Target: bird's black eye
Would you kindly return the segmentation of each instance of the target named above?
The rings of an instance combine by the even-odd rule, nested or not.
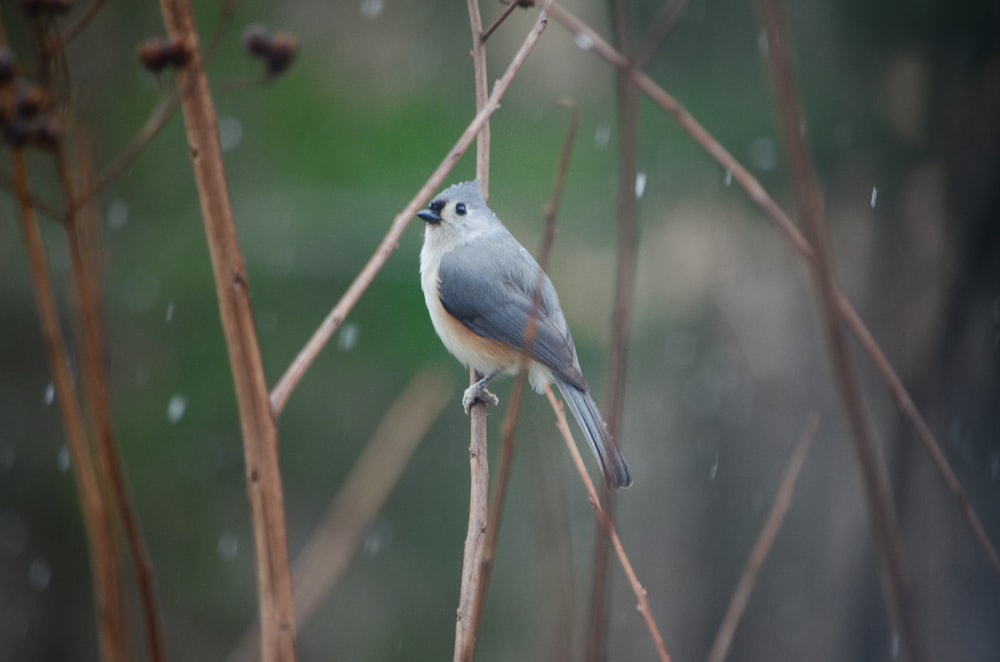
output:
[[[463,216],[467,213],[467,209],[465,204],[460,202],[456,204],[455,209],[456,214]]]

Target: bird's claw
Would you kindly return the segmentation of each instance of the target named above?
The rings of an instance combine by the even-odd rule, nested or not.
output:
[[[476,383],[465,390],[462,401],[462,404],[466,414],[468,415],[472,406],[478,402],[482,402],[487,406],[496,406],[499,402],[498,398],[492,393],[485,388],[485,385],[481,386]]]

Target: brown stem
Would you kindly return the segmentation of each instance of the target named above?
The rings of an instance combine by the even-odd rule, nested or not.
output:
[[[83,218],[94,215],[92,206],[77,208],[73,206],[74,190],[64,145],[60,145],[54,154],[62,198],[68,206],[63,220],[68,242],[78,312],[82,334],[82,372],[86,388],[89,417],[95,426],[102,475],[110,489],[110,500],[122,525],[134,565],[147,644],[151,661],[161,662],[166,658],[156,599],[152,563],[136,516],[133,510],[112,421],[104,330],[102,323],[97,249],[93,242],[94,223],[84,223]]]
[[[60,327],[51,280],[45,259],[45,251],[30,198],[26,164],[21,149],[13,149],[11,156],[14,181],[39,310],[41,328],[72,461],[89,546],[94,585],[99,641],[104,659],[110,662],[124,662],[126,655],[125,635],[120,610],[115,607],[122,605],[119,596],[120,584],[117,552],[111,525],[87,442],[82,409],[73,386],[66,343]]]
[[[254,530],[261,628],[262,659],[292,661],[296,656],[296,639],[279,459],[277,451],[278,434],[275,416],[272,412],[250,304],[248,282],[234,224],[217,131],[217,118],[201,56],[191,8],[186,0],[161,0],[161,9],[169,38],[189,46],[191,58],[187,65],[176,72],[188,142],[205,225],[222,321],[236,393],[242,431],[248,493]]]
[[[11,149],[12,183],[22,224],[40,318],[41,332],[52,374],[54,387],[69,448],[90,553],[91,571],[93,576],[98,639],[104,659],[110,662],[123,662],[126,658],[126,643],[120,562],[112,524],[88,443],[83,413],[73,382],[69,361],[69,350],[61,329],[50,273],[46,262],[45,249],[38,226],[23,149],[15,147]],[[0,105],[5,116],[12,116],[12,94],[10,86],[0,87]],[[0,45],[7,45],[5,29],[0,16]]]
[[[480,577],[469,615],[469,629],[472,635],[466,637],[462,659],[472,659],[488,593],[501,519],[515,446],[515,431],[528,373],[523,368],[518,374],[511,391],[510,402],[502,427],[502,444],[493,496],[483,523],[486,527],[478,567]],[[545,231],[538,261],[543,274],[546,268],[556,233],[556,221],[572,150],[579,124],[579,109],[572,100],[560,100],[559,104],[572,110],[571,123],[561,154],[552,198],[545,204]],[[530,350],[537,329],[537,312],[540,301],[542,273],[533,300],[534,311],[525,334],[527,354]]]
[[[483,572],[485,552],[487,545],[489,470],[485,403],[479,402],[470,407],[470,485],[469,516],[463,556],[463,564],[457,613],[454,655],[455,662],[471,662],[474,656],[482,610],[489,581],[488,572]],[[478,0],[466,0],[472,38],[471,54],[473,66],[476,108],[479,113],[486,105],[488,93],[486,51]],[[488,120],[482,124],[477,134],[476,174],[482,194],[489,200],[490,146],[490,125]],[[484,377],[470,368],[470,384]]]

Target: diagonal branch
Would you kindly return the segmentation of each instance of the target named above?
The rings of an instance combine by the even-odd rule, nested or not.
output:
[[[654,644],[661,662],[669,662],[670,658],[661,634],[652,613],[646,590],[640,583],[617,533],[613,523],[601,506],[597,492],[587,471],[568,425],[563,408],[548,385],[546,387],[546,395],[557,419],[556,425],[561,434],[584,484],[588,497],[598,519],[610,540],[637,600],[637,608],[643,618]]]
[[[754,587],[759,572],[768,556],[790,506],[794,490],[807,453],[818,428],[819,418],[818,414],[813,414],[795,447],[786,467],[784,475],[773,504],[738,581],[708,657],[708,662],[724,662],[728,655],[731,644]]]
[[[487,102],[466,128],[453,147],[414,197],[394,219],[387,233],[368,262],[293,361],[271,392],[271,404],[275,415],[280,415],[288,399],[320,352],[343,322],[397,247],[402,235],[417,213],[441,186],[444,180],[474,140],[480,128],[498,108],[501,100],[546,26],[547,13],[544,9],[503,75],[495,84]]]

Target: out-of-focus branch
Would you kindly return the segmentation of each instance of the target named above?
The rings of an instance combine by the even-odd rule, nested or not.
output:
[[[682,16],[687,6],[687,0],[666,0],[658,17],[649,31],[642,46],[637,51],[633,59],[636,69],[641,70],[646,68],[653,60],[663,43],[672,32]]]
[[[122,591],[120,559],[115,541],[114,530],[88,444],[83,412],[73,382],[68,347],[60,325],[51,277],[30,189],[28,170],[23,148],[14,145],[11,150],[12,185],[24,234],[36,300],[38,304],[42,337],[52,373],[53,384],[65,431],[88,543],[93,580],[99,645],[104,659],[110,662],[124,662],[126,658],[126,638]],[[11,85],[0,87],[0,112],[6,117],[14,117]],[[6,32],[0,15],[0,46],[7,47]]]
[[[13,176],[39,310],[41,327],[70,454],[88,540],[94,585],[99,640],[104,659],[110,662],[124,662],[126,658],[125,635],[121,610],[116,607],[121,605],[119,557],[114,540],[113,531],[86,438],[82,409],[73,385],[66,342],[60,327],[51,280],[45,260],[45,251],[30,198],[26,163],[21,149],[14,149],[11,154]]]
[[[230,203],[217,127],[217,117],[202,59],[190,4],[185,0],[161,0],[161,9],[168,35],[176,44],[182,44],[191,51],[188,63],[176,72],[192,164],[205,225],[223,328],[233,377],[242,431],[248,493],[254,530],[261,629],[261,650],[264,661],[293,661],[296,657],[296,640],[282,488],[278,452],[278,433],[275,417],[272,412],[249,297],[249,288]]]
[[[773,95],[796,194],[796,206],[809,233],[815,256],[814,269],[817,292],[834,379],[851,431],[851,437],[867,501],[880,564],[881,583],[891,622],[900,639],[904,657],[914,661],[926,659],[926,651],[920,640],[902,541],[886,474],[875,437],[866,413],[857,369],[852,359],[842,318],[837,309],[837,288],[822,195],[814,170],[811,152],[801,127],[805,126],[783,13],[776,0],[759,0],[758,5],[768,45],[766,60],[773,88]]]
[[[55,163],[63,199],[67,206],[63,220],[68,242],[81,334],[82,374],[86,389],[89,418],[95,428],[100,469],[114,509],[122,525],[134,565],[147,646],[151,661],[158,662],[165,660],[165,651],[155,592],[152,563],[136,516],[133,510],[112,419],[104,328],[102,324],[98,249],[95,242],[96,224],[93,203],[78,207],[74,206],[74,188],[64,142],[55,149]],[[87,173],[92,158],[77,158],[77,163],[84,163],[82,170]]]
[[[808,451],[818,429],[819,417],[816,413],[810,417],[805,429],[796,445],[790,458],[773,504],[741,574],[707,659],[710,662],[724,662],[729,653],[731,644],[756,582],[757,577],[768,556],[792,501],[794,490]]]
[[[610,435],[621,443],[622,422],[635,275],[635,257],[638,239],[638,199],[637,192],[638,166],[638,92],[626,68],[616,71],[616,102],[618,129],[617,158],[618,162],[616,202],[618,240],[612,305],[608,368],[606,379],[606,420]],[[600,662],[606,658],[609,598],[610,594],[610,539],[598,534],[594,540],[591,593],[586,638],[585,661]],[[633,38],[628,0],[610,0],[610,5],[614,36],[620,52],[631,55]],[[615,493],[604,489],[604,509],[613,518],[615,503]]]
[[[546,394],[557,420],[556,425],[563,438],[585,487],[591,504],[600,523],[611,542],[637,600],[637,608],[644,620],[661,662],[669,662],[670,658],[661,634],[653,616],[646,591],[639,581],[611,520],[601,506],[597,492],[588,473],[568,425],[562,405],[557,399],[550,387],[546,385]]]
[[[987,558],[996,578],[1000,580],[1000,557],[934,435],[920,413],[901,379],[853,306],[839,289],[835,294],[838,314],[842,316],[875,367],[901,411],[915,429],[918,437],[956,502],[961,513]],[[813,247],[755,177],[736,159],[673,97],[642,72],[630,70],[638,88],[672,117],[691,138],[732,177],[800,256],[812,265],[816,258]],[[551,10],[552,17],[575,35],[583,35],[592,51],[611,65],[620,68],[629,68],[628,61],[592,29],[555,2]]]
[[[368,443],[293,565],[293,589],[298,628],[305,628],[324,598],[330,593],[345,570],[379,511],[384,504],[416,449],[451,398],[453,387],[448,379],[432,369],[427,369],[416,375],[387,410]],[[259,657],[259,629],[253,625],[245,631],[239,642],[226,658],[228,662],[252,662]]]

